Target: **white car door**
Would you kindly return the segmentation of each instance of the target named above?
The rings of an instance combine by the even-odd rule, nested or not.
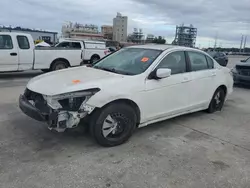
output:
[[[190,87],[189,89],[190,74],[187,70],[187,66],[185,54],[183,51],[177,51],[171,53],[164,57],[156,68],[156,69],[161,68],[167,68],[171,69],[171,76],[163,79],[158,80],[152,79],[146,79],[146,86],[145,99],[149,101],[145,105],[146,105],[145,112],[146,121],[149,121],[166,117],[182,113],[189,107],[189,97]]]
[[[10,35],[3,34],[1,35],[0,33],[0,72],[3,71],[14,71],[18,70],[18,54],[15,43],[13,43],[13,41]]]
[[[27,37],[22,35],[19,35],[15,38],[17,38],[18,47],[19,47],[18,51],[19,57],[19,61],[18,70],[24,70],[31,69],[33,65],[33,49],[31,49],[29,41]]]
[[[209,57],[202,53],[194,51],[188,51],[187,53],[189,58],[191,75],[191,80],[190,84],[191,90],[192,91],[190,97],[191,109],[198,109],[207,107],[215,90],[215,85],[214,80],[217,73],[213,66],[213,62],[210,57]]]

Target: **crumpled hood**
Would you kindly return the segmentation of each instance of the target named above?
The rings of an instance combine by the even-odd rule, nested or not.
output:
[[[78,91],[95,88],[100,88],[105,84],[109,83],[110,84],[120,81],[126,76],[117,74],[105,71],[87,67],[77,67],[75,68],[71,68],[53,72],[41,75],[34,78],[29,81],[27,88],[35,92],[45,95],[51,96],[66,93]]]

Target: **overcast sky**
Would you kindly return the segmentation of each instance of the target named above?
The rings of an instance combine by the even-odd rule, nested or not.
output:
[[[188,1],[184,0],[91,0],[4,0],[0,0],[0,24],[33,28],[37,28],[61,32],[61,27],[63,23],[67,21],[78,22],[84,24],[95,24],[99,26],[106,24],[112,25],[112,20],[116,15],[117,11],[129,17],[128,26],[128,33],[132,32],[134,27],[142,28],[144,33],[148,34],[161,35],[166,37],[168,43],[171,43],[174,37],[176,25],[183,23],[187,25],[192,24],[198,28],[197,46],[206,47],[209,45],[213,46],[216,34],[218,37],[218,46],[227,47],[232,46],[239,47],[241,35],[249,35],[249,41],[247,46],[250,46],[250,0],[192,0]]]

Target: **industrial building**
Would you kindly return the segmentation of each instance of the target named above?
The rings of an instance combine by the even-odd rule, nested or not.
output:
[[[65,38],[79,38],[91,40],[104,40],[104,38],[103,34],[99,32],[98,27],[97,25],[89,24],[85,24],[85,25],[77,23],[73,24],[72,22],[68,22],[62,26],[62,37]]]
[[[195,45],[197,34],[197,28],[193,27],[193,25],[188,26],[184,26],[184,24],[183,24],[179,26],[176,26],[176,32],[174,42],[173,40],[172,44],[182,46],[191,47],[195,47]]]
[[[128,17],[126,16],[122,16],[122,14],[121,13],[117,13],[117,15],[113,20],[113,40],[120,42],[127,42],[127,33]]]
[[[57,38],[57,32],[53,32],[40,30],[32,29],[17,27],[10,27],[0,26],[0,32],[14,32],[30,34],[33,37],[34,41],[41,40],[45,41],[45,42],[50,44],[54,44],[56,43],[58,39]]]
[[[144,43],[144,35],[142,29],[134,28],[134,29],[133,33],[129,35],[127,40],[130,42],[137,43],[135,44],[140,44]]]
[[[113,36],[113,27],[109,25],[105,25],[101,26],[101,33],[103,34],[104,38],[105,39],[112,40]]]

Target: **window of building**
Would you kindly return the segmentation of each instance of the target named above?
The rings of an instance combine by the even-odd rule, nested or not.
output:
[[[49,36],[42,36],[42,40],[46,42],[51,42],[51,37]]]
[[[20,49],[30,49],[30,47],[28,39],[26,36],[17,36],[18,45]]]
[[[189,57],[191,65],[192,72],[193,71],[197,71],[204,70],[208,69],[208,65],[205,55],[197,52],[188,52]]]
[[[0,35],[0,49],[13,49],[13,45],[12,40],[10,35]]]
[[[186,62],[185,55],[183,51],[177,51],[179,52],[174,52],[166,56],[161,62],[158,66],[157,68],[166,68],[171,69],[171,73],[172,75],[186,72]]]

